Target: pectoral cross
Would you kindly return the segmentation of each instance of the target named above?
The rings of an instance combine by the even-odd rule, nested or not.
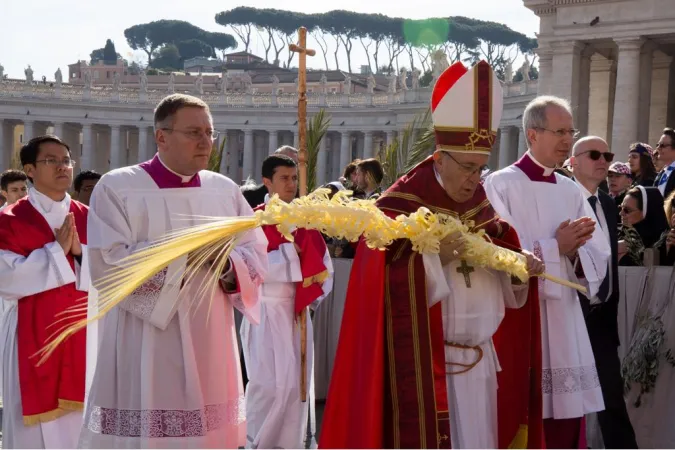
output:
[[[456,269],[457,273],[460,273],[464,275],[465,283],[467,288],[471,287],[470,273],[474,272],[475,270],[473,267],[469,266],[465,260],[461,260],[461,266]]]
[[[298,140],[299,192],[301,197],[307,194],[307,178],[306,165],[307,161],[306,138],[306,106],[307,102],[306,91],[306,55],[313,56],[316,54],[315,50],[306,48],[306,39],[307,29],[301,26],[298,30],[298,45],[293,44],[289,45],[289,51],[295,52],[299,53],[298,79]],[[307,396],[307,307],[300,314],[301,340],[301,357],[300,394],[302,402],[306,402]]]

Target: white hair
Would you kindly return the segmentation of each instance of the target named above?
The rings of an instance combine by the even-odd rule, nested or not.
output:
[[[572,150],[572,156],[576,156],[579,150],[579,147],[583,144],[590,141],[600,141],[602,142],[609,147],[606,141],[602,138],[598,136],[594,136],[590,135],[592,136],[586,136],[582,138],[581,138],[574,143]]]
[[[298,149],[288,145],[284,145],[280,147],[274,152],[277,154],[282,154],[286,152],[288,152],[292,153],[296,155],[298,154]]]
[[[565,110],[572,116],[572,110],[569,102],[562,98],[554,96],[545,95],[543,96],[539,96],[534,99],[527,105],[523,114],[523,130],[528,146],[531,144],[527,135],[527,129],[547,128],[547,121],[546,112],[548,107],[551,106],[557,107]]]

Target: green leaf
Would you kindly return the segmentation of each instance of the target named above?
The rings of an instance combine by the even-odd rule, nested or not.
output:
[[[317,183],[317,176],[318,156],[321,140],[325,137],[331,122],[331,117],[327,115],[324,109],[322,109],[309,120],[307,131],[307,193],[311,192],[318,188]]]
[[[219,149],[214,141],[212,152],[209,159],[207,170],[218,173],[220,173],[221,162],[224,152],[226,142],[226,138],[223,138],[221,142]]]
[[[383,166],[385,174],[382,183],[382,188],[385,189],[390,186],[399,178],[433,153],[435,146],[435,138],[432,124],[431,123],[431,113],[428,108],[425,112],[419,115],[409,123],[400,135],[392,142],[381,150],[378,157]]]

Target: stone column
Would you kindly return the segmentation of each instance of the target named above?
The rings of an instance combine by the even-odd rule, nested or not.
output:
[[[54,125],[54,135],[55,135],[65,141],[64,130],[64,123],[62,122],[55,122]],[[73,149],[70,150],[73,151]]]
[[[393,143],[394,141],[395,136],[395,132],[392,130],[390,130],[386,132],[386,144],[385,144],[387,147]]]
[[[269,146],[268,153],[269,155],[273,155],[278,148],[279,147],[278,142],[278,130],[273,130],[269,131]]]
[[[660,138],[663,129],[668,125],[667,120],[669,93],[669,83],[671,68],[673,57],[659,51],[655,51],[653,56],[651,80],[651,93],[649,121],[648,143],[654,145]]]
[[[122,166],[121,143],[121,130],[119,125],[110,125],[111,132],[110,137],[110,170],[118,168]]]
[[[644,41],[640,38],[633,38],[629,39],[616,39],[618,50],[618,58],[614,115],[612,130],[612,150],[616,155],[619,161],[627,160],[629,145],[637,140],[638,122],[639,85],[640,65],[640,51]]]
[[[138,163],[144,162],[150,159],[148,152],[148,127],[144,126],[140,126],[138,129]]]
[[[579,64],[578,107],[575,116],[575,122],[576,128],[580,130],[582,136],[588,134],[589,112],[590,84],[591,58],[595,51],[590,45],[581,52]]]
[[[505,126],[500,129],[500,136],[499,159],[499,169],[506,167],[511,163],[510,159],[512,134],[514,127],[509,126]]]
[[[93,170],[93,129],[92,124],[82,124],[82,155],[80,165],[82,171],[87,170]]]
[[[299,137],[298,132],[297,130],[293,132],[293,147],[297,149],[298,149],[299,145]]]
[[[351,152],[350,143],[351,131],[341,131],[340,154],[340,165],[337,172],[341,174],[344,169],[351,161]]]
[[[373,132],[371,131],[365,131],[364,134],[363,158],[366,159],[372,158],[374,153],[373,150]]]
[[[220,131],[216,143],[217,141],[216,151],[220,152],[220,158],[219,173],[227,176],[228,149],[227,146],[228,142],[227,135],[227,130]],[[222,146],[222,152],[220,151]]]
[[[317,158],[316,181],[317,186],[321,186],[326,183],[327,161],[327,150],[326,146],[328,137],[326,132],[321,140],[320,140],[318,153]]]
[[[652,85],[652,74],[653,58],[656,45],[651,41],[647,41],[643,46],[640,53],[639,82],[638,124],[637,136],[637,140],[643,142],[647,142],[649,134],[650,113],[651,111],[650,105]]]
[[[552,68],[553,68],[553,80],[550,89],[552,94],[567,99],[570,103],[576,119],[579,105],[579,90],[581,53],[585,46],[578,41],[563,41],[555,44]]]
[[[615,61],[608,59],[601,55],[596,53],[591,59],[589,106],[588,134],[598,136],[604,138],[611,147],[611,135],[614,106],[614,100],[616,77],[616,65]]]
[[[527,143],[526,134],[522,128],[520,127],[519,127],[515,129],[518,133],[518,159],[522,156],[528,151],[528,147]]]
[[[22,145],[23,144],[25,144],[29,142],[34,137],[34,121],[30,120],[24,120],[23,123],[24,128]]]
[[[13,152],[13,138],[12,127],[8,126],[7,120],[0,119],[0,172],[4,171],[10,168],[12,160]]]
[[[553,74],[553,54],[551,48],[547,47],[543,47],[537,50],[537,53],[539,57],[539,62],[538,93],[540,95],[549,94],[551,89]]]
[[[243,167],[242,180],[239,180],[239,182],[243,182],[250,177],[253,177],[253,171],[254,169],[253,164],[254,160],[253,147],[253,130],[244,130],[244,144]]]

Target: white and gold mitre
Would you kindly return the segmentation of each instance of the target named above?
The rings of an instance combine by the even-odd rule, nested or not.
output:
[[[488,63],[481,61],[468,70],[461,62],[455,63],[444,71],[437,80],[432,93],[431,104],[432,118],[435,131],[437,150],[468,153],[490,154],[493,146],[503,110],[503,95],[500,81]]]

